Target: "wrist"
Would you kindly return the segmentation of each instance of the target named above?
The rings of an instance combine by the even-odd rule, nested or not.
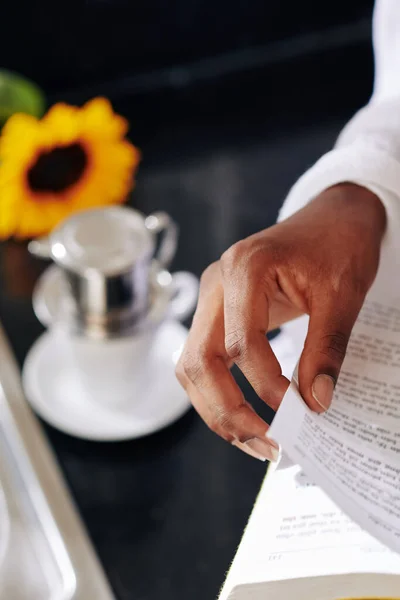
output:
[[[317,197],[313,202],[324,204],[324,210],[333,210],[338,218],[342,217],[345,222],[351,223],[355,226],[371,229],[382,239],[386,226],[386,210],[380,198],[373,192],[367,188],[360,185],[348,182],[344,182],[328,188]]]

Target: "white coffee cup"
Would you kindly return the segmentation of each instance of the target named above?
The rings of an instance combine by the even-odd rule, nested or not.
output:
[[[147,381],[152,378],[151,363],[158,351],[157,344],[157,332],[165,320],[184,320],[194,309],[198,294],[198,279],[192,274],[185,272],[170,273],[165,270],[158,270],[156,263],[152,270],[153,274],[151,278],[152,301],[147,315],[130,335],[98,339],[92,337],[77,335],[64,325],[68,320],[64,317],[68,310],[68,298],[64,286],[65,281],[62,270],[55,265],[50,266],[44,273],[38,283],[33,296],[35,313],[44,326],[48,327],[54,339],[54,347],[59,349],[60,355],[65,356],[68,363],[74,365],[74,375],[82,387],[85,397],[90,398],[93,402],[107,406],[111,405],[117,408],[135,401],[135,390],[145,389]]]

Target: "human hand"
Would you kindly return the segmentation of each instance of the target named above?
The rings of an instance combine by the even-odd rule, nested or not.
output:
[[[190,332],[176,371],[178,379],[187,392],[196,410],[211,429],[233,444],[257,458],[275,460],[278,453],[272,442],[265,437],[268,427],[244,398],[230,371],[234,363],[239,367],[260,398],[276,411],[289,383],[285,377],[265,335],[269,331],[302,314],[310,314],[308,333],[299,364],[299,385],[302,396],[312,411],[323,412],[329,408],[350,335],[366,294],[375,277],[379,261],[380,247],[386,224],[385,209],[376,195],[361,186],[345,183],[330,188],[289,219],[238,242],[204,272],[201,280],[199,301]]]

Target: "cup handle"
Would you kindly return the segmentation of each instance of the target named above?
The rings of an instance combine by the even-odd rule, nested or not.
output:
[[[197,303],[199,288],[199,279],[192,273],[182,271],[172,274],[172,282],[173,296],[169,306],[169,316],[182,321],[189,317],[195,308]]]
[[[62,271],[57,265],[51,265],[44,271],[39,279],[33,292],[33,298],[32,298],[34,313],[43,326],[48,328],[56,324],[58,317],[58,313],[62,308],[61,304],[67,297],[66,287],[67,283]]]
[[[158,251],[154,257],[158,262],[160,266],[164,268],[169,266],[176,253],[178,236],[178,227],[174,220],[166,213],[161,211],[150,214],[145,220],[145,225],[148,230],[155,235],[162,234]]]
[[[51,250],[51,246],[50,241],[48,237],[42,237],[32,240],[28,245],[28,249],[31,254],[39,258],[50,259],[52,255]]]

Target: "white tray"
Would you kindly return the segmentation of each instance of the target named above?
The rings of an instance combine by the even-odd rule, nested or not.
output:
[[[65,485],[60,471],[38,423],[23,397],[19,371],[6,340],[4,332],[0,326],[0,481],[3,488],[7,508],[2,504],[0,495],[0,585],[0,600],[115,600],[113,595]],[[2,543],[7,547],[2,562],[1,557]]]

